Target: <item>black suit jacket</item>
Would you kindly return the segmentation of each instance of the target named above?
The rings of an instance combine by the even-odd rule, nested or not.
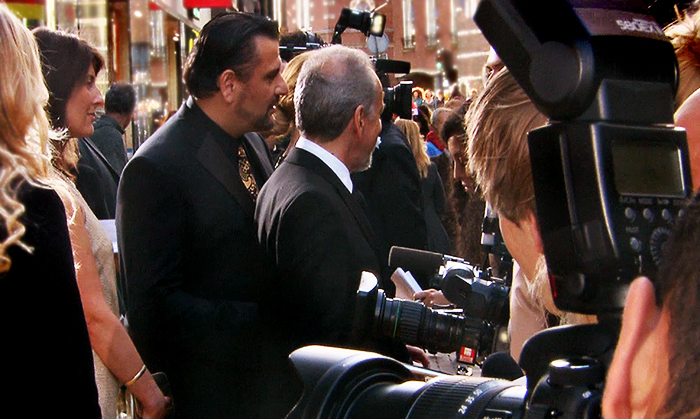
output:
[[[117,189],[120,177],[120,173],[112,167],[107,159],[89,137],[78,139],[80,155],[76,185],[78,189],[98,219],[114,219],[116,209]]]
[[[384,124],[381,134],[381,144],[373,151],[371,167],[366,171],[354,173],[352,177],[354,183],[364,196],[367,202],[367,212],[372,226],[378,238],[382,268],[383,286],[389,295],[394,294],[394,284],[385,279],[390,277],[394,269],[387,264],[391,246],[399,246],[423,250],[427,250],[427,230],[424,215],[422,190],[417,165],[414,157],[403,134],[393,122]],[[417,277],[423,288],[427,287],[428,278]]]
[[[114,169],[117,174],[121,174],[128,160],[126,149],[123,136],[125,132],[121,125],[115,119],[110,116],[105,114],[93,124],[94,131],[90,138],[92,142],[99,150],[103,155],[111,168]]]
[[[357,198],[351,194],[332,170],[316,156],[300,148],[293,148],[262,189],[256,208],[256,219],[260,243],[277,269],[277,278],[270,286],[265,313],[271,332],[278,341],[276,354],[271,354],[267,360],[287,368],[281,361],[294,349],[311,344],[319,344],[369,349],[400,356],[405,347],[397,344],[394,348],[386,341],[369,343],[356,340],[353,331],[353,318],[361,272],[366,271],[379,275],[380,268],[372,228]],[[276,382],[283,383],[275,392],[300,394],[300,388],[295,388],[292,379],[273,373]],[[287,400],[289,409],[296,400],[292,397]]]
[[[3,294],[0,314],[4,320],[3,328],[5,359],[3,370],[12,383],[5,387],[3,398],[4,402],[28,408],[30,417],[55,417],[57,409],[65,410],[66,416],[77,418],[101,418],[90,342],[77,283],[64,207],[57,194],[52,190],[24,184],[20,189],[19,198],[26,208],[20,219],[27,230],[21,240],[34,249],[31,253],[15,245],[9,247],[7,253],[12,262],[10,270],[2,276]],[[46,386],[48,380],[54,383],[41,392],[29,390]],[[0,235],[3,241],[7,234],[3,227]]]
[[[370,225],[357,198],[353,197],[333,171],[318,158],[305,150],[294,148],[262,189],[256,208],[256,219],[260,243],[277,268],[279,294],[291,313],[287,319],[298,331],[300,341],[334,344],[347,344],[350,333],[350,322],[361,274],[365,270],[379,274],[379,264],[374,243],[375,239]]]
[[[239,142],[243,142],[259,183],[264,182],[272,171],[270,155],[262,137],[254,133],[235,140],[213,122],[190,98],[172,118],[141,146],[125,168],[119,187],[116,225],[125,281],[127,318],[136,345],[152,371],[163,371],[168,375],[174,397],[176,417],[226,418],[241,417],[257,417],[259,390],[255,381],[261,363],[258,315],[259,286],[270,269],[264,264],[258,247],[253,218],[254,202],[244,187],[238,172],[236,152]]]

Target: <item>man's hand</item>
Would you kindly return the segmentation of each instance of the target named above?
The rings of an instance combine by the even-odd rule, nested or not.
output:
[[[414,362],[420,363],[423,367],[428,368],[430,364],[429,358],[423,349],[410,345],[406,345],[411,359]]]
[[[453,304],[448,300],[446,299],[442,292],[434,289],[429,289],[414,294],[413,299],[417,301],[421,302],[428,307],[433,307],[434,305],[447,306]]]

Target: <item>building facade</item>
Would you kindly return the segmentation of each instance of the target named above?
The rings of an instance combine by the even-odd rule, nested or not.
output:
[[[387,17],[385,33],[389,44],[381,55],[385,58],[410,62],[413,82],[424,89],[447,90],[456,83],[463,94],[469,94],[472,89],[480,89],[483,84],[483,67],[490,47],[472,19],[478,0],[361,0],[274,0],[273,9],[279,13],[276,17],[283,31],[303,30],[320,34],[327,43],[331,41],[336,23],[344,7],[364,11],[376,10]],[[378,55],[370,44],[375,41],[356,30],[348,29],[343,33],[342,44],[366,50],[370,55]],[[445,76],[446,66],[450,60],[454,70],[452,77]]]
[[[10,0],[6,3],[29,27],[44,26],[75,32],[95,46],[105,57],[106,69],[100,73],[98,83],[104,94],[112,82],[129,82],[136,87],[139,98],[136,117],[126,137],[128,151],[135,151],[181,104],[187,96],[181,78],[184,61],[198,32],[209,19],[222,11],[234,8],[266,15],[278,21],[282,32],[302,30],[318,34],[327,42],[331,42],[336,24],[343,8],[364,11],[376,10],[387,17],[383,38],[369,37],[354,29],[348,29],[342,33],[342,44],[362,49],[379,58],[406,61],[411,64],[411,73],[396,78],[409,79],[422,88],[447,91],[456,85],[464,95],[482,86],[482,72],[489,46],[471,19],[478,0],[390,0],[386,2],[370,0]]]

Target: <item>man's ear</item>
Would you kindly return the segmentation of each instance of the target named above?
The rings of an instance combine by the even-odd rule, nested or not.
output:
[[[352,123],[356,130],[358,134],[362,132],[362,130],[366,123],[365,119],[366,113],[365,107],[362,105],[358,105],[355,109],[352,120]]]
[[[224,99],[228,103],[232,103],[237,93],[238,84],[239,80],[235,72],[231,69],[227,69],[220,74],[217,81],[219,89]]]
[[[636,376],[633,372],[635,361],[639,357],[646,358],[646,362],[653,362],[653,354],[650,360],[644,347],[659,324],[661,316],[661,310],[656,306],[654,288],[650,280],[645,277],[639,277],[631,284],[626,301],[622,319],[622,326],[618,342],[610,368],[607,376],[603,400],[603,415],[606,419],[627,418],[631,417],[633,410],[643,407],[638,404],[639,398],[635,401],[633,385],[638,387],[641,383],[633,381]],[[667,355],[659,353],[655,358],[661,358]],[[651,398],[647,396],[647,402],[652,402]]]

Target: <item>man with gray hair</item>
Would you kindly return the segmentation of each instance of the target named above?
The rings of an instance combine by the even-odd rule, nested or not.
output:
[[[380,268],[373,232],[363,210],[362,200],[353,186],[350,173],[368,168],[381,126],[380,116],[383,109],[383,94],[380,82],[367,55],[360,51],[336,44],[313,52],[301,68],[295,92],[296,122],[302,136],[282,164],[277,168],[260,192],[255,211],[259,242],[277,271],[277,279],[266,292],[267,307],[261,311],[268,316],[275,352],[266,359],[280,364],[286,378],[275,377],[280,392],[284,393],[295,387],[286,360],[290,352],[305,345],[318,344],[359,348],[383,352],[389,356],[402,352],[406,361],[406,347],[395,342],[358,342],[353,336],[353,315],[360,278],[363,270],[379,274]]]

